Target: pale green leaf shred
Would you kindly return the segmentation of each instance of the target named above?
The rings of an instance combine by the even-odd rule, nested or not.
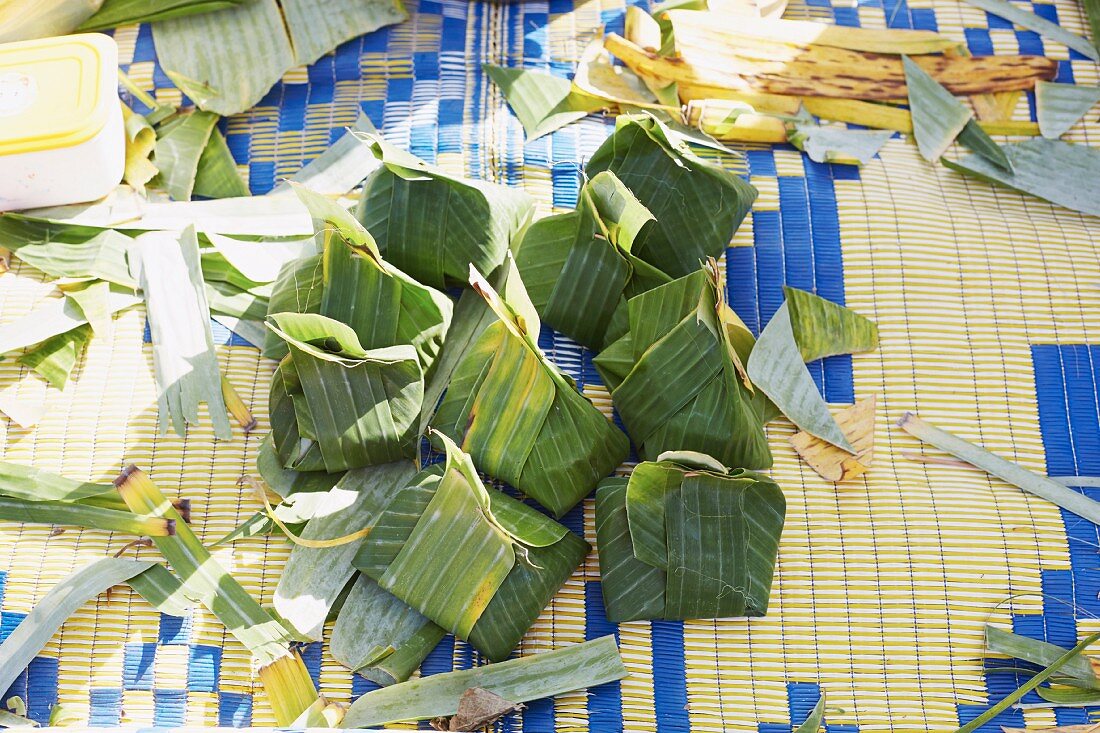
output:
[[[1067,132],[1100,100],[1100,86],[1066,84],[1038,81],[1035,88],[1036,114],[1040,132],[1046,138],[1057,139]]]

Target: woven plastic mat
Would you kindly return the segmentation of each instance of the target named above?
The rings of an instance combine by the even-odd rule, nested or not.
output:
[[[761,194],[724,259],[730,303],[755,331],[779,308],[784,282],[846,304],[878,322],[882,345],[874,353],[815,362],[810,368],[830,403],[878,395],[874,467],[858,481],[836,488],[803,465],[790,449],[786,422],[769,427],[777,480],[787,494],[788,512],[770,611],[765,619],[611,624],[605,618],[594,551],[528,633],[518,653],[532,654],[610,633],[617,634],[630,678],[591,690],[536,703],[500,724],[505,731],[728,731],[789,732],[827,691],[827,733],[953,730],[1017,687],[1023,678],[986,674],[982,627],[989,620],[1065,646],[1100,627],[1100,539],[1096,526],[976,471],[913,461],[922,448],[891,424],[908,410],[1040,472],[1100,476],[1100,221],[926,164],[910,141],[896,137],[863,169],[814,163],[791,147],[759,147],[720,161],[748,177]],[[481,62],[542,68],[564,76],[597,28],[622,29],[622,0],[506,3],[412,0],[410,21],[345,44],[310,68],[291,71],[255,109],[226,121],[228,143],[256,195],[318,154],[365,110],[390,141],[453,172],[519,186],[536,197],[543,212],[575,204],[582,164],[612,128],[594,116],[526,146],[518,123],[480,69]],[[81,478],[109,479],[127,462],[144,466],[167,494],[192,499],[195,531],[210,543],[258,509],[236,484],[253,466],[267,422],[267,389],[274,364],[219,327],[221,367],[260,419],[258,431],[215,442],[207,420],[184,439],[158,435],[150,346],[143,342],[144,314],[137,308],[117,319],[112,338],[96,337],[66,390],[52,390],[10,360],[0,362],[0,389],[44,400],[47,416],[31,431],[0,419],[0,457]],[[58,701],[93,725],[268,726],[275,722],[244,650],[201,608],[185,620],[163,616],[123,588],[77,611],[5,697],[23,697],[30,716],[43,724]],[[934,29],[965,42],[973,53],[1038,53],[1059,60],[1059,81],[1100,82],[1097,65],[1057,44],[955,0],[862,0],[847,4],[808,0],[787,15],[861,26]],[[55,582],[91,559],[119,550],[130,538],[102,532],[0,523],[0,638],[7,635]],[[255,596],[268,603],[289,549],[280,541],[248,540],[215,552]],[[151,34],[144,26],[117,31],[124,66],[139,85],[172,102],[181,99],[156,63]],[[308,668],[329,698],[347,702],[373,686],[336,664],[320,642],[304,648]],[[603,409],[611,404],[591,364],[591,353],[546,330],[540,343]],[[28,267],[0,277],[0,322],[27,312],[48,290]],[[1008,711],[987,727],[1090,722],[1089,709]],[[424,675],[479,663],[470,646],[448,637],[425,662]],[[1086,28],[1075,0],[1018,4],[1081,34]],[[595,543],[591,499],[563,521]],[[1069,140],[1100,145],[1100,126],[1092,116],[1069,133]],[[1034,99],[1028,94],[1015,115],[1034,119]]]

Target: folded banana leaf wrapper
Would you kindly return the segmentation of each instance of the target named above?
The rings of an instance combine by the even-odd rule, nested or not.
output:
[[[466,640],[493,661],[504,661],[553,596],[587,554],[588,544],[558,523],[500,491],[484,487],[470,457],[442,435],[447,459],[420,472],[367,526],[371,529],[352,563],[361,573],[440,627]]]
[[[452,304],[445,294],[423,285],[383,260],[371,235],[347,212],[328,199],[299,187],[297,193],[310,210],[322,239],[320,298],[314,301],[317,313],[282,312],[269,314],[268,326],[289,347],[273,378],[270,396],[273,446],[283,469],[335,472],[413,457],[417,450],[425,381],[439,352],[451,320]]]
[[[765,475],[742,469],[728,469],[709,456],[685,452],[663,454],[660,460],[637,465],[629,478],[613,477],[602,482],[596,497],[596,528],[603,593],[608,619],[613,622],[647,619],[686,619],[761,616],[767,612],[778,546],[785,519],[785,499],[780,487]]]
[[[706,257],[720,257],[757,198],[757,190],[737,175],[698,157],[661,122],[651,115],[620,115],[616,121],[616,130],[595,152],[585,168],[590,179],[604,171],[612,172],[657,221],[645,227],[634,238],[629,251],[635,258],[672,277],[681,277],[696,271]]]
[[[472,273],[471,282],[499,319],[488,326],[459,363],[432,424],[436,429],[458,443],[488,476],[507,482],[560,517],[595,488],[596,484],[626,459],[629,449],[628,439],[596,407],[577,391],[575,383],[546,358],[536,343],[541,323],[518,278],[508,278],[507,302],[476,272]]]
[[[437,288],[466,284],[471,264],[483,273],[491,272],[502,263],[512,239],[528,220],[533,208],[533,199],[517,189],[482,181],[454,177],[387,143],[378,136],[366,136],[382,165],[364,181],[357,217],[376,240],[378,248],[388,261],[422,283]]]
[[[746,466],[755,469],[771,467],[772,458],[763,426],[778,414],[763,393],[751,387],[744,368],[755,341],[750,331],[724,300],[716,261],[710,260],[704,268],[630,299],[627,304],[628,332],[595,357],[594,364],[611,392],[613,401],[640,455],[649,461],[670,450],[689,450],[708,454],[724,465]],[[670,381],[668,374],[679,375]]]

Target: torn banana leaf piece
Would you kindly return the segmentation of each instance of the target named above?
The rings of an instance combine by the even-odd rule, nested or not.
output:
[[[320,641],[326,618],[337,598],[355,573],[351,562],[363,541],[359,539],[325,549],[296,544],[287,560],[274,593],[273,606],[280,617],[302,636]],[[348,536],[365,526],[397,492],[408,484],[415,472],[411,460],[348,471],[343,477],[325,496],[299,535],[304,540],[317,540]]]
[[[1035,94],[1036,104],[1036,114],[1040,131],[1043,137],[1054,139],[1059,138],[1077,123],[1100,99],[1100,86],[1049,83],[1040,81],[1036,86]]]
[[[292,177],[291,182],[301,184],[313,192],[328,196],[343,196],[358,186],[367,176],[381,165],[367,140],[360,137],[360,133],[376,133],[377,129],[366,114],[361,111],[355,123],[345,134],[319,156],[304,166]],[[277,195],[289,190],[290,182],[282,181],[269,194]]]
[[[1100,196],[1096,195],[1095,181],[1100,180],[1100,151],[1092,147],[1043,138],[1036,138],[1022,142],[1005,144],[1002,148],[1010,161],[1014,172],[1006,171],[979,155],[969,155],[956,160],[942,158],[944,165],[958,172],[1040,198],[1075,211],[1100,216]]]
[[[835,416],[838,425],[855,450],[853,455],[805,432],[797,433],[790,438],[790,442],[801,458],[823,478],[838,483],[854,479],[866,472],[871,466],[873,454],[874,424],[876,397],[872,395],[847,408],[838,411]]]
[[[584,117],[590,113],[608,107],[608,102],[575,88],[569,80],[548,73],[518,68],[510,68],[483,64],[483,70],[498,87],[523,127],[528,143]]]
[[[89,227],[59,227],[36,220],[23,220],[26,226],[20,226],[20,221],[9,215],[0,219],[0,230],[4,235],[4,246],[13,252],[18,259],[54,278],[95,278],[111,282],[123,287],[136,288],[137,284],[131,275],[128,263],[128,253],[133,243],[132,238],[113,230],[101,230]]]
[[[144,193],[146,184],[158,174],[158,168],[149,160],[156,146],[156,133],[146,117],[131,110],[126,104],[122,104],[122,109],[126,134],[125,153],[125,163],[123,180],[138,192]]]
[[[1069,651],[1060,646],[1009,632],[987,624],[985,628],[986,644],[988,651],[1023,660],[1044,667],[1049,665]],[[1054,680],[1063,684],[1069,684],[1094,691],[1100,690],[1100,678],[1090,659],[1083,655],[1065,664],[1059,671]]]
[[[537,347],[540,322],[517,276],[506,281],[507,303],[475,271],[470,279],[499,319],[483,332],[458,365],[432,425],[467,450],[482,471],[515,487],[560,517],[577,503],[628,456],[629,446],[626,436],[613,425]]]
[[[382,166],[366,179],[356,215],[373,237],[383,256],[393,265],[425,285],[438,288],[467,283],[470,265],[485,273],[491,272],[502,263],[512,238],[528,220],[533,207],[532,199],[521,191],[497,184],[453,177],[374,136],[369,139]]]
[[[185,436],[187,426],[199,423],[199,402],[206,402],[215,436],[228,440],[232,435],[221,387],[221,377],[210,324],[210,311],[203,285],[197,237],[193,228],[180,232],[150,232],[137,236],[131,250],[130,265],[143,290],[153,347],[153,360],[158,393],[159,422],[162,432],[166,432],[170,423],[178,436]]]
[[[859,353],[874,350],[878,345],[878,330],[876,324],[865,317],[852,310],[809,292],[785,285],[783,291],[789,311],[793,335],[803,361],[807,363],[828,356]]]
[[[593,178],[602,171],[611,171],[655,217],[657,222],[637,235],[631,247],[631,254],[673,277],[680,277],[696,271],[705,257],[720,257],[758,196],[755,188],[730,171],[699,158],[684,144],[674,139],[668,128],[652,115],[619,115],[616,121],[616,130],[593,155],[586,167],[586,175]],[[669,196],[670,190],[676,190],[676,196]]]
[[[345,324],[323,315],[283,313],[269,317],[268,327],[287,342],[291,353],[282,361],[272,383],[272,412],[274,424],[279,391],[284,389],[294,414],[288,437],[276,433],[276,447],[285,468],[334,472],[414,457],[418,440],[417,425],[423,399],[423,373],[415,350],[411,344],[364,350],[354,330]],[[300,455],[303,438],[316,445]]]
[[[555,521],[499,491],[486,489],[477,475],[472,460],[444,436],[439,436],[447,451],[446,463],[433,465],[416,476],[367,527],[371,530],[354,560],[356,568],[430,620],[465,640],[493,661],[505,660],[557,591],[586,556],[589,545]]]
[[[632,254],[632,248],[644,230],[654,224],[654,217],[610,171],[597,174],[583,185],[576,210],[536,221],[525,230],[516,248],[515,262],[534,306],[546,323],[589,348],[598,349],[603,346],[614,316],[627,298],[672,280],[669,276]]]
[[[353,703],[344,720],[344,726],[351,728],[369,728],[393,722],[431,719],[456,714],[461,697],[467,689],[480,688],[490,691],[509,701],[517,703],[553,696],[622,679],[628,674],[619,655],[614,636],[608,636],[539,654],[454,672],[432,675],[367,693]]]
[[[199,110],[167,120],[157,128],[157,138],[153,161],[160,175],[153,185],[165,189],[171,198],[177,201],[190,201],[195,184],[200,160],[218,121],[218,114]]]
[[[153,35],[159,63],[171,80],[202,109],[228,116],[244,111],[256,105],[271,88],[290,69],[311,64],[343,42],[385,26],[403,21],[408,17],[401,2],[394,0],[253,0],[214,12],[166,19],[153,25]]]
[[[105,0],[94,14],[80,25],[79,30],[83,32],[100,31],[126,25],[155,22],[175,17],[211,12],[244,4],[253,0],[162,0],[154,4],[146,0]]]
[[[973,113],[907,55],[903,60],[914,134],[921,155],[928,161],[936,162],[972,119]]]
[[[863,165],[870,161],[889,140],[892,135],[892,131],[874,131],[850,130],[842,127],[798,124],[793,131],[788,133],[788,140],[794,145],[805,152],[814,162]]]
[[[691,455],[668,453],[659,461],[638,464],[629,478],[611,478],[602,483],[596,498],[596,530],[604,600],[609,621],[617,622],[646,619],[698,619],[764,615],[767,611],[779,542],[785,518],[785,498],[780,488],[766,476],[742,469],[715,470],[711,457],[698,464]]]
[[[64,333],[56,335],[42,342],[32,350],[19,357],[18,361],[43,377],[50,385],[59,390],[64,389],[88,341],[92,335],[91,325],[85,324]]]
[[[376,581],[360,573],[341,609],[332,633],[330,648],[335,660],[379,685],[387,686],[407,680],[442,639],[446,632],[440,627],[396,597],[381,588]]]
[[[611,392],[614,404],[641,457],[651,461],[667,450],[691,450],[713,456],[724,465],[769,468],[773,460],[763,428],[766,421],[764,398],[749,385],[743,365],[753,347],[753,336],[726,303],[718,281],[717,265],[712,259],[706,268],[630,299],[627,304],[628,332],[600,353],[593,362]]]
[[[747,373],[752,383],[764,393],[788,419],[804,431],[851,453],[855,451],[832,415],[803,361],[799,345],[795,339],[789,304],[785,302],[774,315],[762,332],[747,361]]]
[[[66,334],[88,323],[87,318],[76,303],[69,297],[47,299],[33,311],[6,324],[0,326],[0,355],[40,343],[44,343],[50,339],[61,334]],[[141,298],[127,293],[112,291],[109,296],[108,305],[112,314],[141,303]]]

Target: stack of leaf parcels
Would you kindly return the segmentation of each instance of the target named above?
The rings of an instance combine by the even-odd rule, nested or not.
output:
[[[417,450],[425,375],[431,369],[450,322],[452,306],[447,296],[412,279],[383,260],[372,238],[352,216],[331,201],[301,188],[297,193],[310,210],[324,236],[321,291],[316,313],[275,312],[268,317],[269,328],[287,343],[290,353],[280,362],[271,386],[272,444],[284,469],[335,472],[413,457]]]
[[[603,594],[609,620],[616,622],[653,618],[686,619],[763,615],[767,610],[776,556],[785,516],[785,500],[781,489],[766,476],[742,469],[730,470],[705,455],[685,452],[664,454],[659,461],[639,464],[628,478],[607,478],[596,492],[596,526]]]
[[[521,287],[513,287],[513,302],[507,302],[475,274],[473,282],[499,320],[488,326],[459,364],[432,425],[470,452],[480,469],[529,495],[559,517],[593,490],[598,482],[626,459],[629,449],[628,439],[578,391],[573,381],[548,360],[536,344],[540,323]]]

